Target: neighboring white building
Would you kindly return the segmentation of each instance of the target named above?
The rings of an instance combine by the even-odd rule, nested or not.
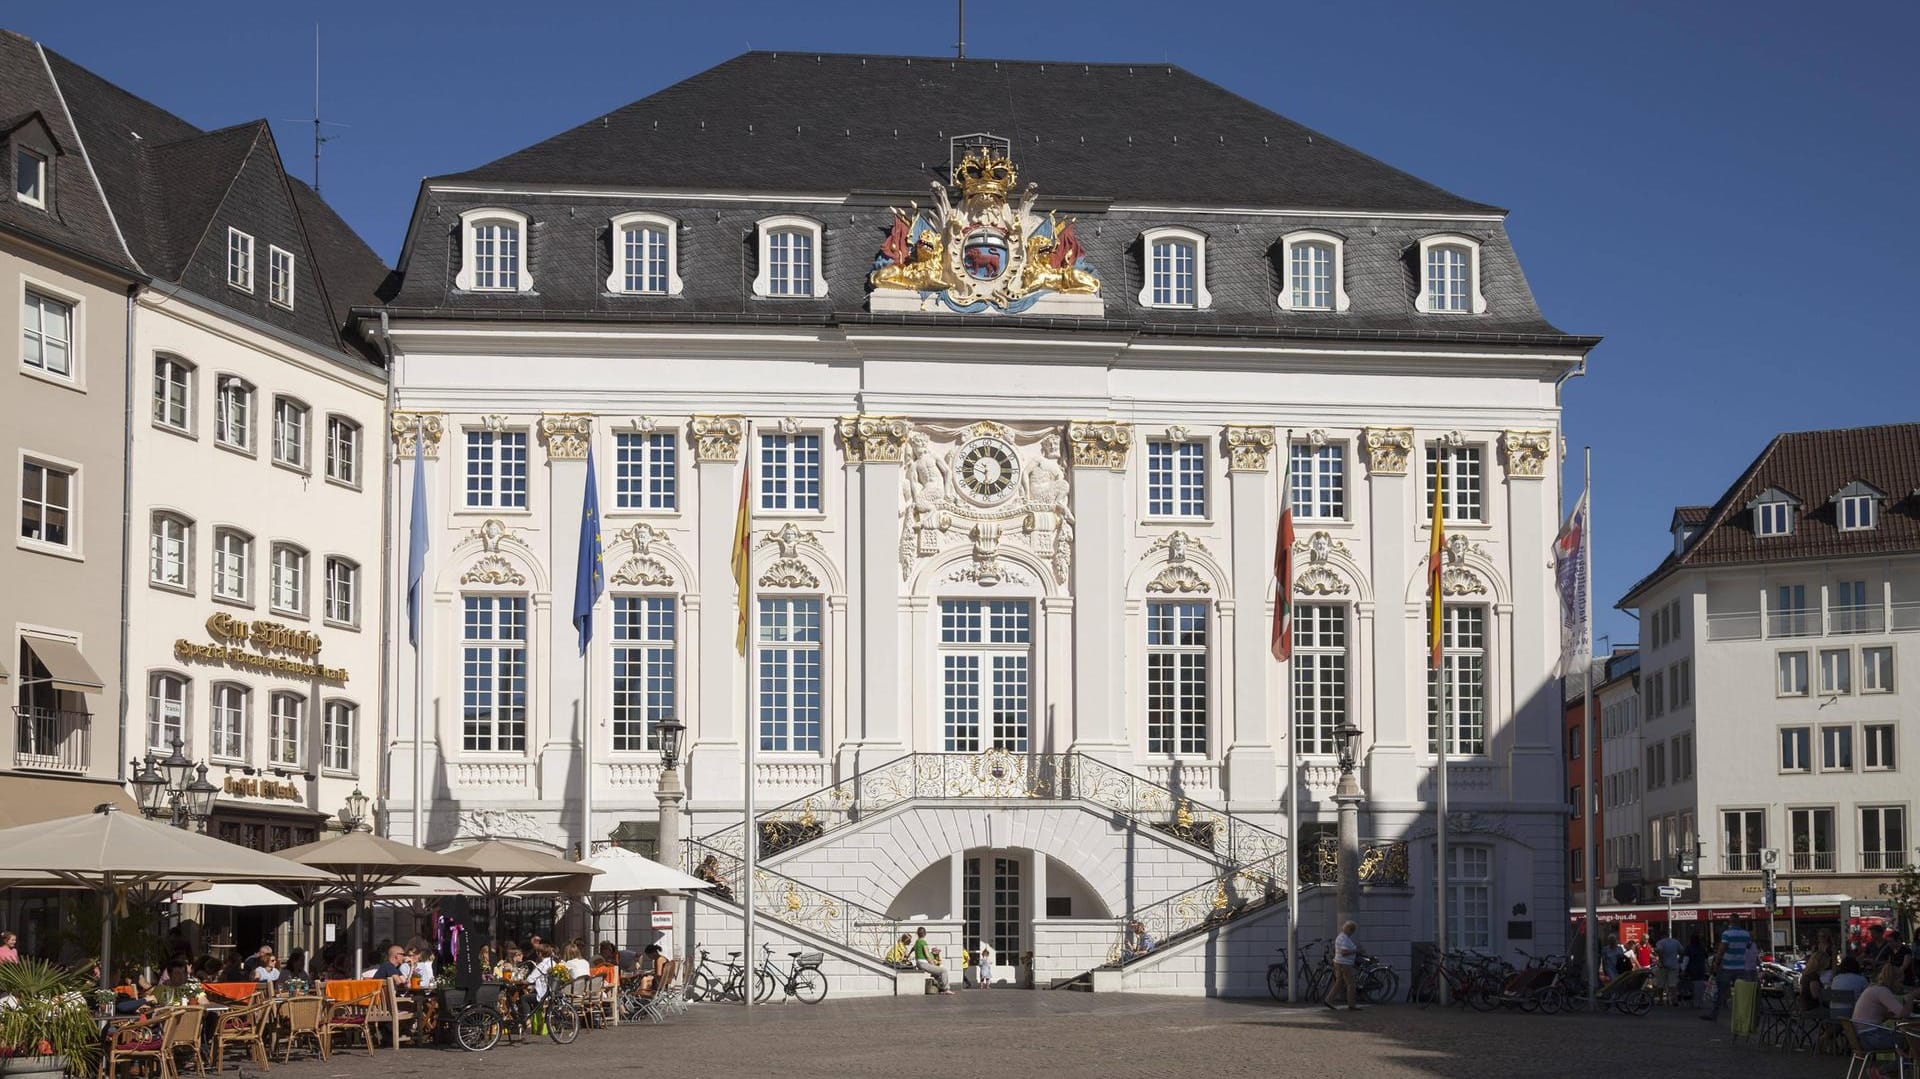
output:
[[[1266,926],[1291,853],[1331,826],[1339,727],[1359,724],[1373,947],[1404,962],[1409,941],[1432,939],[1436,846],[1424,626],[1428,476],[1448,470],[1447,669],[1454,680],[1450,940],[1464,947],[1558,949],[1565,794],[1557,774],[1556,608],[1547,553],[1559,515],[1559,385],[1596,341],[1559,332],[1539,314],[1503,230],[1503,214],[1387,168],[1176,69],[752,54],[499,162],[422,185],[393,302],[361,323],[390,349],[395,382],[388,545],[406,550],[416,441],[426,440],[425,820],[412,820],[415,668],[396,574],[390,777],[381,808],[392,834],[438,847],[486,834],[568,849],[656,835],[657,723],[685,722],[690,852],[738,882],[746,738],[757,736],[766,924],[860,968],[899,919],[928,918],[950,942],[987,938],[1046,982],[1104,963],[1131,917],[1178,941],[1155,970],[1128,965],[1127,986],[1256,993],[1272,948],[1264,935],[1202,963],[1191,929],[1229,909]],[[599,482],[606,589],[583,670],[571,616],[588,448]],[[1269,655],[1275,532],[1283,496],[1296,505],[1294,661],[1282,668]],[[732,556],[744,473],[750,477],[748,657],[737,653]],[[737,905],[702,899],[687,933],[710,944],[736,932]],[[1284,819],[1289,737],[1296,735],[1301,821]],[[1146,115],[1187,117],[1153,140],[1130,138]],[[859,102],[910,102],[881,118]],[[1018,129],[1012,141],[954,131]]]
[[[1605,836],[1600,881],[1602,896],[1610,898],[1615,886],[1644,880],[1641,797],[1641,728],[1639,712],[1639,672],[1637,652],[1611,657],[1606,663],[1606,681],[1596,687],[1594,704],[1601,728],[1601,761],[1604,777],[1600,782],[1600,804]]]
[[[1914,854],[1914,782],[1906,755],[1920,746],[1920,714],[1908,699],[1920,669],[1920,554],[1920,424],[1780,434],[1711,508],[1684,507],[1674,516],[1675,551],[1619,603],[1641,613],[1644,804],[1649,878],[1678,875],[1680,855],[1698,841],[1700,902],[1758,920],[1765,870],[1778,869],[1779,934],[1796,920],[1803,940],[1817,928],[1835,928],[1854,905],[1875,903]],[[1797,910],[1787,912],[1790,883]]]

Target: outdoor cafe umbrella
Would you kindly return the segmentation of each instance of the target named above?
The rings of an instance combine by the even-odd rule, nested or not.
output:
[[[577,896],[594,920],[593,935],[597,938],[599,918],[632,897],[677,894],[712,888],[711,884],[622,847],[607,847],[584,860],[582,864],[600,871],[597,876],[554,878],[535,887],[550,886]]]
[[[471,888],[489,903],[490,926],[497,931],[497,911],[499,900],[509,894],[526,891],[546,892],[579,890],[579,878],[601,874],[602,870],[502,840],[484,839],[470,845],[445,852],[444,857],[461,865],[460,871],[444,874]]]
[[[92,813],[0,830],[0,879],[32,878],[29,874],[45,874],[58,883],[97,892],[101,905],[101,986],[112,985],[111,929],[115,897],[124,905],[129,891],[163,885],[227,881],[300,883],[326,879],[321,871],[191,831],[117,810],[112,804],[103,804]]]
[[[333,898],[346,898],[355,904],[355,958],[356,972],[364,961],[364,921],[358,910],[380,890],[408,877],[446,877],[463,868],[442,855],[362,831],[351,831],[332,837],[279,852],[281,857],[324,872],[321,881],[286,890],[306,903]]]

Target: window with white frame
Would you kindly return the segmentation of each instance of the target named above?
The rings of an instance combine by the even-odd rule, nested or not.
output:
[[[301,470],[307,469],[308,457],[309,410],[306,406],[288,397],[278,396],[274,402],[273,456],[276,461]]]
[[[677,600],[670,596],[615,596],[613,609],[612,686],[612,749],[621,753],[659,750],[659,724],[677,715]]]
[[[528,221],[525,215],[504,209],[475,209],[461,213],[462,249],[462,266],[455,279],[455,288],[466,291],[526,292],[532,289],[532,276],[525,264],[524,257]]]
[[[814,753],[820,752],[824,709],[821,601],[818,597],[774,597],[759,599],[755,653],[759,750],[777,752]]]
[[[1206,446],[1203,442],[1152,440],[1147,443],[1147,487],[1148,517],[1204,517],[1207,511],[1206,484]]]
[[[1776,659],[1777,676],[1776,681],[1776,694],[1783,697],[1806,696],[1808,692],[1808,654],[1803,651],[1778,653]]]
[[[1724,867],[1726,872],[1758,872],[1761,868],[1762,853],[1766,848],[1766,812],[1760,809],[1742,809],[1722,812]]]
[[[1292,663],[1294,725],[1299,753],[1334,756],[1339,750],[1339,731],[1347,721],[1347,609],[1344,605],[1305,604],[1295,607],[1293,614],[1294,653]]]
[[[355,745],[357,721],[357,706],[347,701],[329,701],[324,706],[322,734],[322,765],[325,770],[340,773],[352,773],[355,769]]]
[[[331,415],[327,418],[326,474],[329,479],[352,486],[358,486],[360,479],[358,464],[360,450],[361,426],[343,416]]]
[[[1310,519],[1336,520],[1345,518],[1344,447],[1341,443],[1312,444],[1306,441],[1294,442],[1290,451],[1289,482],[1294,512],[1299,518]]]
[[[210,754],[214,759],[241,762],[247,757],[247,737],[250,724],[250,693],[246,687],[233,683],[217,683],[212,688],[209,717],[210,725]]]
[[[1148,754],[1204,756],[1208,751],[1208,605],[1203,602],[1177,601],[1153,601],[1146,604],[1147,640],[1146,734]]]
[[[300,765],[305,713],[307,703],[304,697],[294,693],[276,692],[270,697],[269,764],[296,767]]]
[[[251,540],[245,534],[229,529],[219,529],[215,532],[213,546],[213,592],[215,597],[242,602],[250,602]]]
[[[277,246],[269,245],[269,265],[270,275],[269,299],[272,304],[290,310],[294,308],[294,257],[291,252]]]
[[[175,740],[187,745],[188,683],[186,678],[172,672],[155,672],[149,676],[149,687],[147,717],[147,745],[150,752],[163,756],[168,755]]]
[[[1894,692],[1894,680],[1893,651],[1891,646],[1868,647],[1861,650],[1861,692],[1870,694]]]
[[[1852,772],[1854,768],[1853,746],[1854,730],[1851,725],[1832,725],[1821,728],[1821,759],[1820,764],[1822,772]]]
[[[250,293],[254,290],[254,237],[231,226],[227,233],[227,282],[232,287]]]
[[[791,434],[762,433],[760,437],[759,476],[759,510],[769,512],[820,512],[822,498],[821,435],[806,433]]]
[[[236,376],[224,375],[218,379],[216,393],[215,439],[219,443],[251,453],[253,386]]]
[[[1835,837],[1833,808],[1828,807],[1796,808],[1789,810],[1789,833],[1791,846],[1788,865],[1791,870],[1799,872],[1832,872],[1835,867]]]
[[[1027,751],[1031,705],[1031,604],[1024,600],[944,600],[940,603],[944,749],[948,752],[976,752],[988,748]]]
[[[1763,491],[1746,505],[1752,514],[1754,531],[1759,537],[1773,537],[1791,534],[1794,528],[1794,516],[1799,503],[1792,495],[1776,487],[1771,487]]]
[[[1876,516],[1875,512],[1876,500],[1870,495],[1854,495],[1840,499],[1837,513],[1841,531],[1869,530],[1875,526]]]
[[[528,606],[525,596],[469,595],[463,597],[462,746],[466,752],[524,752],[526,745]]]
[[[677,223],[670,218],[654,214],[634,213],[613,218],[611,224],[613,263],[606,285],[609,292],[637,295],[678,295],[682,290],[677,268]]]
[[[758,223],[759,266],[753,285],[753,295],[771,298],[823,298],[828,291],[821,260],[822,232],[820,224],[807,218],[795,216],[780,216],[764,219]]]
[[[1447,900],[1450,946],[1469,949],[1490,949],[1493,937],[1492,870],[1493,856],[1491,847],[1476,845],[1452,845],[1447,848],[1448,872],[1448,895]]]
[[[1341,238],[1330,233],[1303,231],[1283,236],[1282,267],[1283,278],[1278,306],[1289,311],[1346,311],[1349,306],[1349,299],[1344,289],[1344,244]]]
[[[16,146],[14,155],[15,163],[14,185],[17,200],[27,205],[42,209],[46,208],[47,174],[48,161],[45,155],[24,146]]]
[[[191,538],[192,525],[186,518],[172,513],[161,512],[153,515],[151,522],[149,552],[149,579],[152,584],[175,589],[191,588],[190,573],[192,562]]]
[[[1802,637],[1816,634],[1818,625],[1817,610],[1808,604],[1806,585],[1801,584],[1783,584],[1775,588],[1773,605],[1770,612],[1769,636],[1778,637]]]
[[[347,559],[335,556],[326,558],[324,587],[325,591],[324,617],[329,622],[346,626],[358,626],[358,565]]]
[[[71,550],[77,546],[77,501],[78,473],[75,469],[28,457],[22,464],[20,518],[19,535],[22,540],[49,547]]]
[[[179,432],[190,433],[192,429],[192,403],[193,367],[177,357],[163,354],[156,357],[153,393],[153,419],[156,424]]]
[[[1829,626],[1831,633],[1842,634],[1876,632],[1879,624],[1877,605],[1870,608],[1867,601],[1867,582],[1863,580],[1839,580],[1830,585],[1829,602]]]
[[[1426,477],[1423,506],[1428,508],[1428,517],[1433,500],[1435,483],[1444,468],[1445,485],[1442,497],[1443,519],[1449,523],[1469,523],[1485,521],[1484,472],[1482,450],[1476,446],[1448,446],[1428,444],[1425,465]]]
[[[471,509],[486,508],[523,509],[527,507],[528,460],[528,433],[523,430],[494,431],[481,429],[467,429],[466,434],[465,506]]]
[[[1852,652],[1848,649],[1823,649],[1819,653],[1820,673],[1820,694],[1825,695],[1846,695],[1852,693]]]
[[[1863,769],[1870,771],[1883,771],[1896,769],[1896,725],[1889,723],[1869,723],[1862,726],[1863,760]]]
[[[1416,309],[1425,313],[1453,314],[1484,313],[1487,306],[1480,287],[1480,244],[1466,237],[1442,235],[1423,238],[1419,243],[1418,259],[1421,270],[1421,287],[1416,299]]]
[[[1891,871],[1904,869],[1909,864],[1910,850],[1908,831],[1906,827],[1906,808],[1902,806],[1867,806],[1860,809],[1860,829],[1861,871]]]
[[[1779,771],[1786,773],[1803,773],[1812,771],[1811,730],[1807,726],[1782,727],[1779,732],[1780,753],[1779,758]]]
[[[615,433],[615,507],[622,510],[671,511],[677,509],[677,439],[671,431],[645,433]]]
[[[269,606],[277,612],[302,616],[306,613],[308,556],[303,550],[288,544],[275,544],[271,550],[269,593]]]
[[[1486,663],[1486,609],[1478,606],[1445,605],[1442,619],[1442,667],[1440,675],[1448,690],[1447,713],[1450,755],[1480,755],[1485,753]],[[1433,679],[1428,678],[1428,752],[1439,752],[1439,715],[1441,702]]]
[[[1148,307],[1204,309],[1210,307],[1210,295],[1206,282],[1206,237],[1195,231],[1171,226],[1146,230],[1142,235],[1142,249],[1145,259],[1145,275],[1138,302]]]
[[[22,325],[23,342],[22,361],[27,368],[65,379],[74,377],[74,358],[75,308],[73,304],[29,288],[24,293]]]

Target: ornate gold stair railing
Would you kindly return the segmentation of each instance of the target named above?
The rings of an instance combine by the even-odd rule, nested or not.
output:
[[[755,914],[811,933],[879,960],[898,936],[901,923],[882,912],[756,864],[753,892]],[[698,867],[712,857],[711,871],[718,878],[717,887],[705,894],[735,905],[742,904],[744,861],[739,855],[710,846],[699,840],[687,840],[687,863]]]

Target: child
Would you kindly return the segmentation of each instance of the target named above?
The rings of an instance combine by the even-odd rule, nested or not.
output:
[[[984,989],[991,988],[993,977],[993,950],[986,941],[981,940],[975,955],[975,965],[978,969],[978,976],[980,987]]]

